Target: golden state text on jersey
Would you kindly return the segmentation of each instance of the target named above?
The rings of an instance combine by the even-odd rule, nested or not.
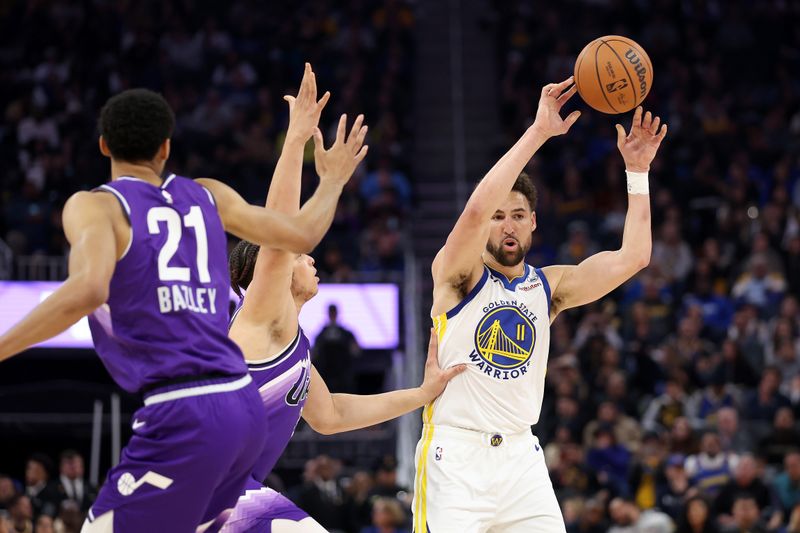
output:
[[[525,430],[538,421],[544,389],[544,379],[548,357],[550,330],[549,323],[550,287],[542,271],[526,264],[524,275],[509,280],[503,274],[485,266],[480,280],[458,305],[449,311],[433,318],[439,341],[439,363],[443,368],[465,363],[468,370],[450,382],[444,392],[430,407],[426,422],[491,432],[512,432]]]

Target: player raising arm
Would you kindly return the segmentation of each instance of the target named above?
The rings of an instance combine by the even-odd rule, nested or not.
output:
[[[617,124],[617,146],[625,162],[628,182],[628,208],[624,225],[622,245],[618,250],[600,252],[584,260],[578,265],[553,265],[542,269],[550,284],[552,294],[550,314],[551,321],[563,310],[593,302],[611,292],[649,264],[652,247],[651,217],[648,175],[650,165],[667,133],[667,124],[660,127],[660,117],[653,118],[651,112],[643,113],[642,107],[638,107],[635,111],[630,132],[626,135],[623,126]]]
[[[0,337],[0,361],[63,332],[105,302],[108,298],[109,286],[117,261],[123,257],[133,238],[125,204],[113,194],[96,194],[92,192],[77,192],[67,202],[63,211],[63,224],[66,237],[70,244],[69,277],[59,288],[16,325]],[[340,172],[338,167],[325,167],[321,171],[319,187],[303,208],[291,216],[278,213],[272,209],[250,205],[236,191],[219,181],[205,178],[194,180],[209,192],[225,230],[241,238],[295,252],[309,252],[318,244],[331,224],[339,196],[350,174]],[[171,126],[166,130],[151,159],[130,161],[123,155],[117,159],[112,152],[115,140],[107,139],[108,135],[123,136],[116,124],[109,124],[109,131],[100,136],[100,151],[111,160],[112,181],[122,178],[134,177],[160,187],[170,180],[161,178],[170,150]],[[354,161],[361,161],[367,152],[360,142],[349,157]],[[330,95],[326,93],[316,104],[321,110]],[[352,161],[337,160],[331,164],[350,165]],[[170,259],[164,253],[158,261],[167,263]]]
[[[315,275],[314,260],[309,256],[256,245],[243,241],[232,251],[230,264],[234,290],[246,292],[231,325],[230,336],[241,347],[267,412],[268,420],[262,430],[269,435],[269,441],[237,506],[226,520],[224,532],[254,531],[257,524],[263,529],[276,531],[278,521],[283,532],[323,532],[323,528],[289,500],[260,483],[273,467],[286,446],[301,415],[318,433],[331,434],[366,427],[394,418],[420,407],[440,394],[448,380],[465,369],[463,365],[443,371],[437,364],[436,339],[432,334],[423,383],[419,387],[372,395],[332,394],[310,359],[309,342],[299,324],[299,314],[304,304],[317,294],[319,280]],[[291,215],[299,209],[303,146],[313,134],[315,145],[315,161],[319,173],[330,167],[353,173],[355,165],[346,166],[336,162],[340,159],[351,161],[350,149],[345,142],[346,117],[342,116],[338,125],[336,141],[328,151],[324,149],[322,137],[317,127],[319,115],[312,105],[316,92],[313,74],[307,72],[296,98],[289,96],[290,118],[286,139],[267,198],[267,206]],[[367,130],[362,116],[358,116],[348,137],[363,140]]]
[[[413,509],[415,532],[566,531],[537,437],[531,434],[530,427],[538,422],[542,404],[550,338],[550,324],[560,311],[596,300],[628,279],[649,262],[651,243],[647,172],[667,129],[637,108],[629,135],[618,125],[618,146],[628,170],[629,206],[621,249],[592,256],[579,265],[537,268],[524,262],[537,226],[535,186],[522,170],[536,151],[551,137],[565,134],[580,116],[577,110],[562,120],[560,110],[576,91],[571,79],[542,88],[535,121],[514,146],[491,168],[473,192],[433,266],[434,294],[432,318],[439,337],[439,365],[444,368],[467,363],[468,370],[450,382],[442,394],[424,409],[422,437],[417,448],[417,471]]]

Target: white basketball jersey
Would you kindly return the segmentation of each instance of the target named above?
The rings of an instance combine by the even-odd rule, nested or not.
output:
[[[455,308],[432,319],[439,338],[438,364],[443,368],[463,363],[468,365],[467,370],[449,382],[442,395],[426,408],[423,415],[425,423],[440,424],[485,432],[514,433],[527,430],[539,420],[543,396],[550,337],[550,287],[542,271],[525,264],[525,275],[509,281],[503,274],[485,266],[480,281]]]

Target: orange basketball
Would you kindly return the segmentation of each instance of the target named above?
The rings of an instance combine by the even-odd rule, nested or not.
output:
[[[588,105],[602,113],[615,114],[627,112],[640,105],[649,92],[652,85],[653,73],[651,61],[642,47],[633,40],[621,36],[609,35],[594,40],[583,49],[576,60],[574,71],[574,79],[579,94]]]

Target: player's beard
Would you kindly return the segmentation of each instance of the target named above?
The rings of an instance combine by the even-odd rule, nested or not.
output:
[[[499,246],[495,246],[491,241],[487,241],[486,249],[495,259],[501,265],[507,267],[512,267],[521,263],[530,249],[532,244],[532,238],[529,238],[527,242],[523,243],[513,237],[504,237],[501,241]],[[503,240],[512,239],[517,242],[516,250],[512,252],[507,252],[503,250]]]

